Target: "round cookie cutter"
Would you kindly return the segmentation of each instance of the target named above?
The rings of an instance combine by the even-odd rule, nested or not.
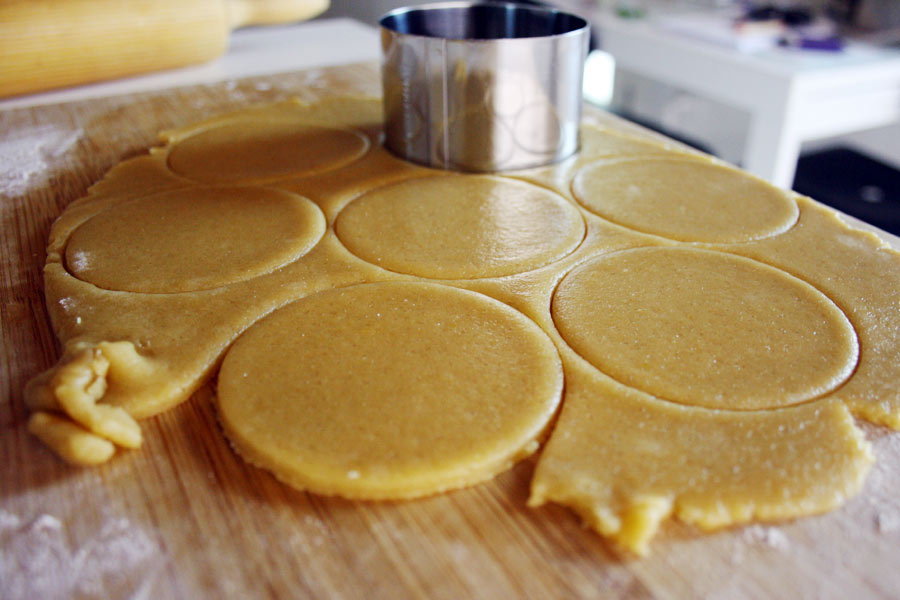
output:
[[[544,165],[564,160],[578,150],[582,99],[583,70],[589,42],[589,26],[585,19],[557,10],[520,4],[493,2],[448,2],[393,10],[380,19],[383,56],[382,75],[384,98],[386,147],[396,155],[413,162],[439,168],[483,172],[519,169]]]

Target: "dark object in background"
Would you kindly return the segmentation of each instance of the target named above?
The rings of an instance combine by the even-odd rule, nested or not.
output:
[[[761,6],[750,6],[743,18],[748,21],[764,21],[777,20],[782,22],[788,26],[802,26],[810,24],[813,20],[813,15],[812,11],[804,7],[794,7],[782,8],[770,4]]]
[[[814,19],[812,11],[805,8],[792,8],[784,10],[782,16],[782,20],[788,27],[803,26],[808,25],[812,23]]]
[[[900,171],[852,149],[840,147],[804,155],[799,159],[793,189],[812,198],[896,235],[900,235]]]

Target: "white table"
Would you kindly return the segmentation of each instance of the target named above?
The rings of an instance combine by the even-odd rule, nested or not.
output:
[[[900,51],[861,45],[849,45],[842,54],[776,48],[749,54],[663,30],[653,19],[626,20],[604,11],[589,15],[597,30],[602,48],[613,55],[619,68],[749,112],[751,116],[742,167],[787,189],[791,186],[801,145],[803,141],[845,134],[885,125],[900,120]]]
[[[236,30],[230,37],[228,50],[224,56],[212,62],[152,73],[145,75],[0,100],[0,110],[30,106],[59,103],[191,85],[218,82],[247,77],[359,62],[372,62],[380,59],[380,43],[377,29],[351,19],[323,19],[288,25],[258,27]]]

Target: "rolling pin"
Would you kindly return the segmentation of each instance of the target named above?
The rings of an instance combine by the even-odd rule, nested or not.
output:
[[[0,0],[0,97],[27,93],[177,67],[212,60],[225,52],[231,30],[244,26],[283,23],[307,19],[320,13],[328,7],[330,0]]]

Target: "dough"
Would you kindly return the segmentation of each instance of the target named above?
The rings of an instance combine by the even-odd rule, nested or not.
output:
[[[559,357],[550,339],[535,323],[503,304],[476,293],[433,284],[388,282],[362,285],[324,292],[293,302],[254,325],[235,342],[222,365],[218,381],[218,401],[221,423],[236,449],[249,461],[273,471],[279,478],[301,489],[354,498],[408,498],[464,486],[490,478],[538,448],[538,440],[555,412],[562,392],[562,371]]]
[[[588,165],[579,171],[573,182],[574,193],[579,202],[592,212],[613,222],[644,232],[681,241],[722,242],[733,243],[758,239],[784,232],[797,221],[798,211],[796,204],[787,193],[747,174],[719,164],[683,157],[649,157],[641,159],[612,159]]]
[[[344,129],[334,129],[308,125],[284,118],[265,119],[249,117],[238,119],[188,137],[175,144],[168,156],[168,164],[173,172],[204,183],[260,183],[290,176],[318,173],[336,169],[361,157],[369,147],[365,135]]]
[[[846,316],[827,298],[810,285],[766,265],[736,256],[692,248],[647,247],[595,258],[568,274],[557,289],[552,306],[553,321],[568,344],[595,367],[624,384],[674,402],[716,408],[740,410],[773,408],[809,401],[831,391],[848,379],[857,363],[858,347],[856,336]]]
[[[673,516],[705,528],[830,511],[859,491],[874,457],[853,417],[900,429],[900,255],[873,235],[852,229],[827,208],[697,154],[586,124],[580,154],[553,166],[489,176],[442,173],[398,160],[380,146],[382,111],[377,101],[350,97],[246,109],[162,134],[163,145],[117,166],[83,198],[69,205],[51,229],[45,273],[47,308],[65,350],[58,365],[35,378],[26,389],[31,431],[65,459],[90,465],[141,442],[136,423],[182,402],[220,370],[218,402],[223,428],[241,454],[293,485],[323,493],[369,498],[410,497],[484,481],[545,443],[535,469],[529,503],[557,502],[574,508],[590,525],[625,549],[641,554],[664,519]]]
[[[708,530],[755,520],[773,520],[815,514],[836,508],[859,490],[875,456],[845,406],[833,399],[775,410],[743,411],[718,411],[666,402],[596,377],[595,373],[575,367],[566,371],[566,393],[562,415],[540,459],[532,481],[530,507],[551,501],[570,506],[593,528],[635,554],[646,554],[660,523],[671,516]]]
[[[65,257],[67,270],[78,278],[106,289],[136,292],[162,293],[183,292],[213,288],[264,274],[296,260],[318,242],[325,230],[325,222],[321,211],[307,199],[289,193],[261,188],[189,188],[165,192],[113,206],[88,220],[73,232],[66,247]]]
[[[582,241],[585,229],[583,220],[576,208],[562,197],[532,184],[491,176],[451,174],[445,176],[406,180],[365,194],[346,207],[339,216],[335,226],[338,237],[353,253],[367,261],[393,271],[432,278],[453,279],[493,277],[527,271],[554,261],[568,254]]]

